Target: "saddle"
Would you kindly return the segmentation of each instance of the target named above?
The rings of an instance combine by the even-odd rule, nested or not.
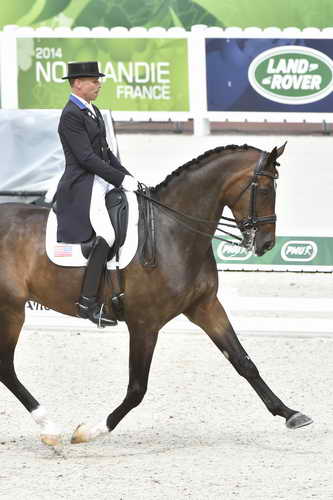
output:
[[[119,251],[125,242],[128,226],[128,201],[125,192],[119,188],[114,188],[107,193],[105,197],[105,202],[113,228],[115,232],[115,241],[108,255],[108,260],[111,260],[115,255],[117,260],[119,260]],[[88,258],[96,238],[94,234],[91,239],[81,244],[82,253],[87,260]]]

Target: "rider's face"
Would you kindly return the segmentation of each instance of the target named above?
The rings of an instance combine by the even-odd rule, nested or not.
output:
[[[74,85],[74,89],[73,89],[78,96],[83,98],[88,102],[95,100],[97,97],[101,87],[101,82],[99,78],[95,77],[84,77],[75,79]]]

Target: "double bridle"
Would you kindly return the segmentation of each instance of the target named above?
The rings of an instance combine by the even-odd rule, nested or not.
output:
[[[246,218],[239,220],[222,216],[219,220],[207,220],[194,217],[172,208],[145,194],[147,188],[144,184],[139,183],[138,195],[148,200],[161,209],[169,216],[173,216],[179,223],[191,231],[210,238],[227,242],[231,244],[244,247],[248,250],[251,250],[254,244],[255,234],[259,224],[272,223],[276,223],[276,215],[274,214],[267,216],[257,217],[256,212],[256,206],[258,182],[258,177],[263,176],[271,178],[274,182],[278,177],[278,173],[274,174],[264,169],[269,153],[262,151],[255,167],[253,175],[249,182],[230,206],[233,207],[249,189],[251,190],[250,197],[249,214]],[[214,234],[196,229],[186,222],[185,221],[217,225],[216,231],[232,237],[236,240],[230,240]],[[239,228],[242,233],[242,237],[233,234],[221,228],[220,226],[235,228]],[[221,219],[229,222],[220,222]],[[279,165],[276,161],[274,165]],[[180,220],[179,217],[186,220]]]
[[[232,207],[238,202],[245,192],[249,189],[251,190],[250,194],[249,215],[245,218],[239,221],[235,221],[243,235],[243,239],[240,244],[238,243],[234,243],[244,247],[249,250],[253,247],[255,237],[255,233],[259,224],[271,223],[275,223],[277,218],[275,214],[267,216],[257,217],[256,212],[257,191],[258,185],[258,177],[261,176],[270,177],[274,182],[278,177],[278,172],[274,174],[268,171],[263,169],[266,163],[269,153],[262,151],[256,164],[252,178],[242,191],[236,200],[232,203]],[[274,166],[279,164],[275,162]]]

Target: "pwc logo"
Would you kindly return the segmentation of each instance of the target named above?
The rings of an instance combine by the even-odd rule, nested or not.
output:
[[[252,255],[252,251],[249,251],[242,247],[226,242],[223,242],[218,245],[217,250],[217,255],[219,259],[224,261],[227,260],[243,261],[249,259]]]
[[[286,104],[305,104],[317,101],[325,97],[333,91],[333,60],[325,54],[312,48],[296,46],[282,46],[262,52],[252,62],[249,67],[248,74],[249,81],[254,90],[264,97],[276,102]]]
[[[312,261],[316,256],[318,252],[317,244],[313,241],[309,240],[289,240],[282,246],[281,251],[281,257],[284,261],[307,262]]]

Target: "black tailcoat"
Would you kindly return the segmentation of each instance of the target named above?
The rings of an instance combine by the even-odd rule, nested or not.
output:
[[[76,243],[86,241],[93,235],[93,229],[91,225],[89,215],[94,175],[97,175],[117,187],[121,185],[125,175],[129,173],[121,164],[117,157],[112,153],[107,144],[105,125],[100,111],[94,106],[96,117],[82,104],[77,99],[78,105],[69,100],[61,114],[58,130],[65,156],[65,171],[59,183],[56,194],[58,227],[57,241],[61,242]]]

